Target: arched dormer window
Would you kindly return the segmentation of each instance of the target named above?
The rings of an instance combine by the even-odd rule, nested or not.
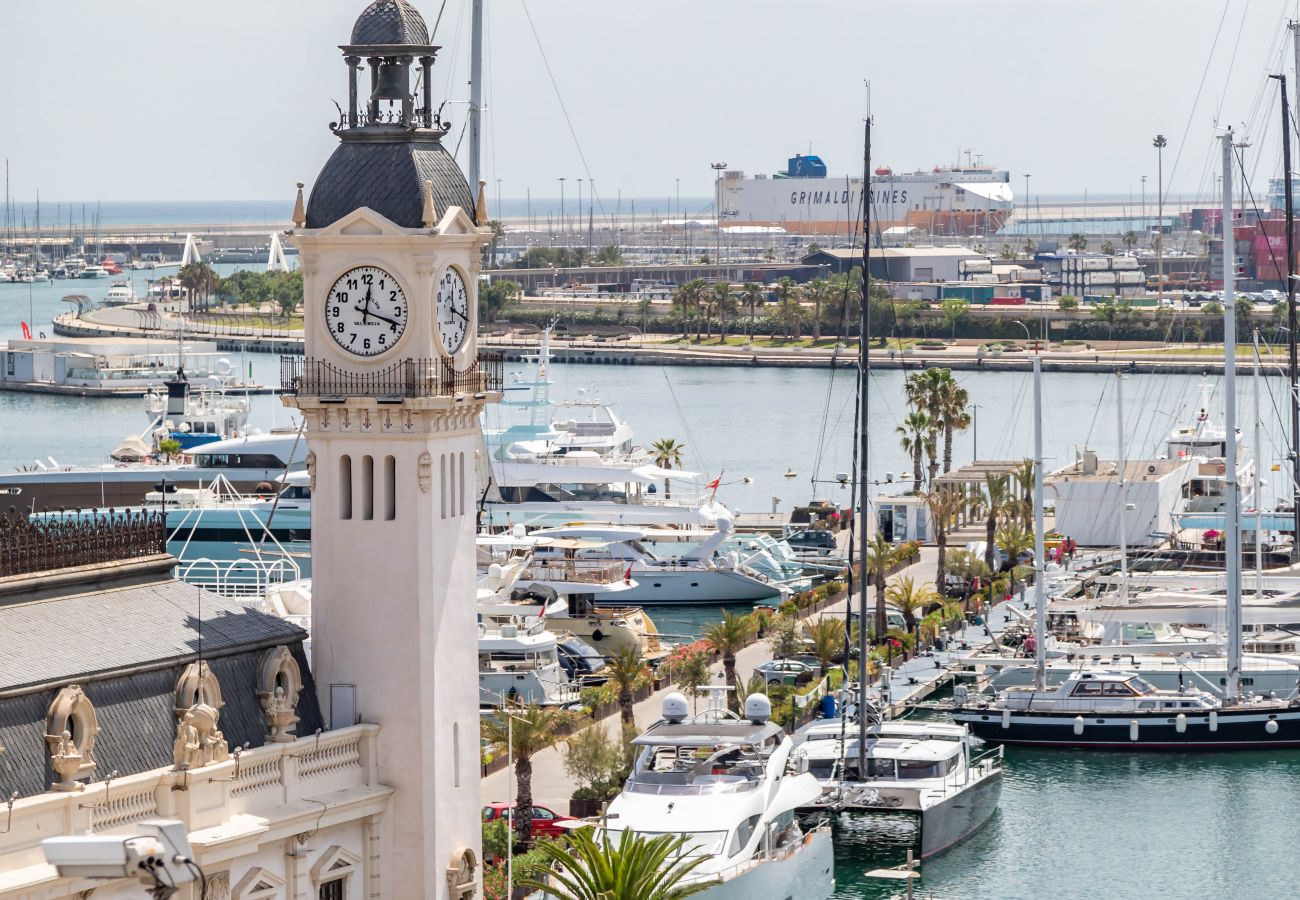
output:
[[[47,712],[45,739],[49,750],[51,767],[60,780],[53,784],[53,789],[68,791],[81,789],[78,779],[89,775],[95,768],[93,749],[99,729],[93,705],[79,685],[68,685],[57,693]]]
[[[266,738],[269,742],[290,742],[296,739],[293,731],[297,722],[296,707],[302,687],[302,677],[300,667],[287,646],[279,645],[264,652],[259,660],[257,694],[263,710],[268,730]]]
[[[189,710],[196,705],[202,704],[211,707],[219,712],[224,705],[219,682],[206,661],[195,661],[186,666],[177,680],[175,691],[174,711],[177,719],[182,719]]]

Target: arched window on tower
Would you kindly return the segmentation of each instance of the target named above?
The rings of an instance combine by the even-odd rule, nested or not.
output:
[[[362,519],[367,520],[373,520],[374,516],[374,457],[368,454],[362,457],[361,476],[362,510]]]
[[[352,517],[352,464],[351,455],[344,454],[339,457],[339,518],[349,521]]]
[[[384,520],[393,521],[396,517],[396,462],[393,454],[384,457]]]

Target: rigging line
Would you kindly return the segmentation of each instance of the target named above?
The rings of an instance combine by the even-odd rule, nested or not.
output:
[[[688,442],[687,446],[694,446],[695,454],[700,463],[700,469],[706,473],[710,472],[698,442],[694,438],[690,425],[669,376],[666,365],[661,364],[660,370],[663,375],[675,409],[681,422],[682,428]]]
[[[1209,73],[1212,60],[1219,41],[1224,23],[1232,0],[1225,0],[1224,6],[1206,62],[1197,89],[1184,129],[1169,177],[1166,181],[1166,185],[1172,183],[1177,172],[1179,164],[1203,89]],[[1159,185],[1157,189],[1161,203],[1168,194],[1167,187]]]
[[[1250,207],[1256,215],[1256,229],[1260,228],[1258,223],[1261,217],[1259,207],[1250,184],[1246,181],[1244,163],[1240,149],[1234,145],[1233,154],[1236,160],[1238,169],[1242,175],[1245,190],[1250,202]],[[1274,272],[1282,272],[1271,241],[1267,241],[1269,258],[1273,265]],[[1230,225],[1226,223],[1223,225],[1224,241],[1228,240]],[[1237,298],[1236,303],[1240,303],[1243,298]]]
[[[585,173],[589,182],[593,181],[591,171],[559,87],[530,11],[526,0],[520,0],[524,12],[554,92]],[[593,188],[597,205],[600,209],[603,218],[609,219],[601,197]]]
[[[816,492],[816,484],[827,447],[826,436],[831,401],[838,369],[839,342],[838,338],[831,359],[831,370],[827,386],[822,418],[817,444],[817,452],[814,462],[812,478],[814,496]],[[848,313],[852,279],[850,274],[844,279],[839,327],[839,334],[848,337]],[[856,249],[857,233],[857,223],[852,226],[850,238],[850,249]],[[860,195],[858,206],[860,220],[861,216],[862,200]]]

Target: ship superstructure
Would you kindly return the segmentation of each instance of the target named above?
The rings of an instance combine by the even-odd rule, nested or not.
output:
[[[871,180],[873,230],[900,226],[913,227],[933,235],[965,236],[995,233],[1010,215],[1014,204],[1009,172],[973,162],[899,174],[886,165],[876,169]],[[790,232],[806,234],[846,234],[860,227],[862,178],[858,176],[830,176],[824,162],[816,155],[797,155],[789,159],[784,172],[747,177],[743,171],[726,171],[720,183],[722,225],[779,226]]]

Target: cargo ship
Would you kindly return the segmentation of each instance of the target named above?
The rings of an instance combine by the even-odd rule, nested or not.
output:
[[[871,180],[873,231],[897,227],[912,227],[934,236],[962,236],[989,235],[1000,229],[1015,205],[1008,171],[972,163],[897,174],[888,166],[877,167]],[[860,229],[862,178],[857,176],[831,177],[823,160],[817,155],[797,155],[789,159],[785,172],[747,177],[743,171],[727,170],[721,180],[718,206],[723,226],[779,226],[790,232],[805,234],[845,234]]]

